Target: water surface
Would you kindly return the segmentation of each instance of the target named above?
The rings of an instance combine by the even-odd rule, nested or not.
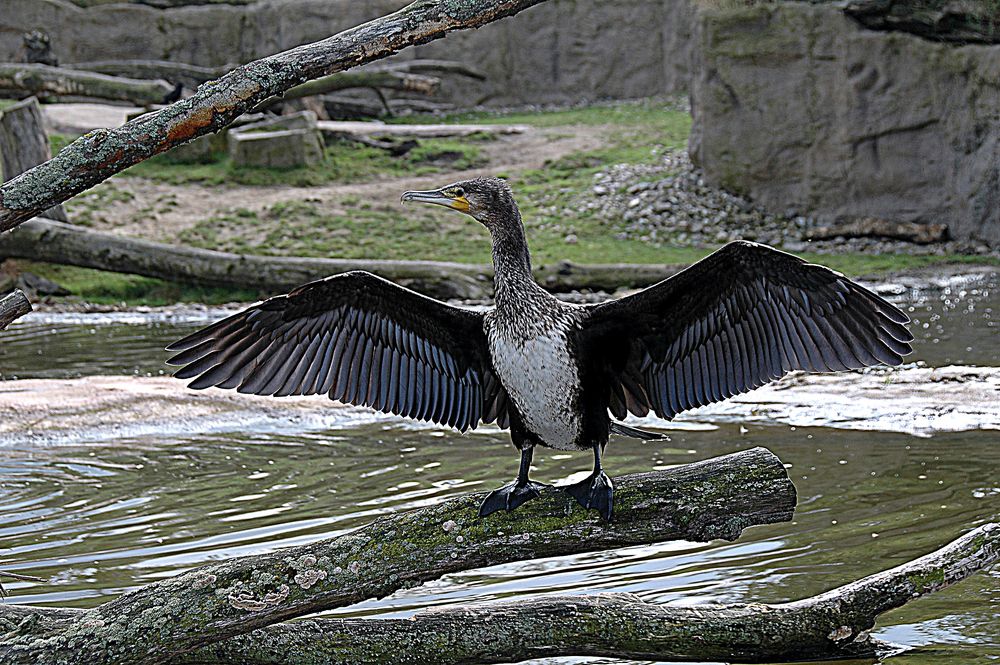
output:
[[[168,437],[149,435],[86,445],[4,448],[0,457],[0,568],[45,577],[46,583],[5,583],[17,602],[90,608],[130,589],[221,558],[266,551],[342,534],[386,513],[411,509],[470,491],[494,488],[513,477],[518,461],[505,433],[487,429],[466,436],[391,420],[332,431],[245,432]],[[552,593],[630,592],[657,603],[778,602],[806,597],[915,558],[986,522],[1000,519],[1000,450],[995,432],[942,433],[929,437],[736,422],[672,430],[670,442],[614,441],[606,463],[612,475],[668,467],[759,445],[767,446],[786,462],[800,497],[794,522],[750,529],[736,543],[674,543],[518,563],[472,571],[336,612],[343,615],[406,616],[421,608]],[[0,368],[5,376],[62,378],[90,374],[156,374],[162,370],[160,347],[207,318],[197,314],[123,319],[115,317],[36,316],[0,337]],[[916,649],[886,660],[893,665],[1000,661],[1000,570],[993,570],[883,616],[876,635]],[[917,356],[932,366],[955,363],[1000,365],[994,314],[998,304],[996,275],[920,288],[899,287],[892,297],[911,309],[918,337]],[[536,452],[534,478],[547,482],[573,482],[589,472],[590,454],[542,450]]]

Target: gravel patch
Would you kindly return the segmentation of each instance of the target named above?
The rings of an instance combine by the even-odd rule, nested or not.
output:
[[[807,251],[819,253],[865,252],[932,255],[953,254],[990,254],[991,249],[982,243],[954,240],[924,245],[898,240],[868,237],[807,240],[808,231],[819,226],[815,219],[794,213],[776,214],[764,210],[747,199],[706,183],[700,172],[692,163],[685,149],[667,150],[656,164],[617,164],[595,174],[593,185],[578,204],[581,208],[594,212],[609,225],[624,226],[617,236],[623,239],[636,239],[651,243],[699,247],[719,244],[738,239],[752,240],[796,252]],[[992,250],[993,255],[1000,255],[1000,250]]]

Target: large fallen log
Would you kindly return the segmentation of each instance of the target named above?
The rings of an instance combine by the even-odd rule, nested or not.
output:
[[[15,290],[0,300],[0,330],[4,329],[17,319],[33,310],[28,299],[22,291]],[[0,594],[2,594],[2,587],[0,587]]]
[[[88,665],[165,662],[204,646],[284,620],[379,597],[459,571],[517,561],[677,540],[735,540],[746,527],[791,520],[796,493],[780,460],[764,448],[757,448],[663,471],[616,478],[616,516],[610,523],[579,507],[567,493],[552,487],[514,512],[479,518],[477,509],[486,492],[465,495],[440,504],[382,518],[365,527],[333,539],[264,554],[221,561],[146,586],[90,610],[76,612],[0,605],[0,662],[9,665],[77,662],[85,652]]]
[[[879,657],[896,650],[869,635],[879,615],[962,580],[1000,560],[1000,523],[981,526],[940,549],[911,562],[803,600],[781,604],[706,604],[689,607],[655,605],[630,594],[600,594],[592,596],[553,596],[426,610],[406,619],[315,619],[275,625],[205,647],[182,660],[186,663],[208,665],[277,665],[298,662],[350,665],[361,662],[376,662],[382,665],[454,665],[516,662],[530,659],[575,656],[608,657],[616,659],[761,663]]]
[[[0,236],[0,256],[26,259],[147,276],[175,282],[254,289],[266,294],[283,292],[309,281],[351,270],[366,270],[432,296],[453,299],[480,300],[492,295],[492,266],[428,261],[343,259],[243,255],[164,244],[101,232],[40,218],[23,224],[14,232]],[[677,272],[678,266],[647,264],[611,264],[579,265],[566,262],[537,265],[534,271],[537,281],[556,293],[582,289],[607,291],[648,286]]]
[[[266,294],[284,292],[304,283],[333,274],[354,270],[367,270],[435,297],[465,299],[482,299],[490,288],[489,273],[474,265],[422,261],[360,260],[243,255],[164,244],[87,230],[76,226],[39,218],[23,224],[14,232],[0,236],[0,257],[21,258],[147,276],[176,282],[250,289]]]
[[[195,94],[157,112],[144,115],[114,129],[92,132],[73,142],[51,160],[0,186],[0,231],[8,230],[125,169],[154,155],[203,135],[219,131],[249,109],[306,81],[389,56],[409,46],[438,39],[455,30],[477,27],[517,13],[545,0],[419,0],[396,12],[342,32],[322,41],[297,47],[241,66],[210,84],[200,86]]]
[[[128,102],[138,105],[162,104],[174,90],[174,86],[163,80],[154,81],[113,76],[39,64],[0,63],[0,89],[18,97],[36,96],[79,97]]]
[[[174,83],[180,83],[192,90],[202,83],[222,76],[238,65],[233,64],[221,67],[209,67],[159,60],[105,60],[73,63],[64,65],[68,68],[114,76],[124,76],[141,79],[160,79]]]

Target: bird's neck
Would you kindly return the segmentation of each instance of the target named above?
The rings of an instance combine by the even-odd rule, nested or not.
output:
[[[504,223],[493,226],[491,230],[494,273],[495,296],[498,308],[515,304],[523,299],[527,294],[542,290],[535,282],[531,272],[530,255],[524,230],[519,212],[515,209]]]

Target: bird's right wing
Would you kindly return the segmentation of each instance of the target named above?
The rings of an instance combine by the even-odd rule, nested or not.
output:
[[[604,359],[606,377],[611,387],[609,409],[620,419],[630,412],[643,417],[650,409],[663,418],[755,389],[793,370],[830,371],[860,368],[879,364],[898,365],[911,348],[912,336],[905,326],[909,319],[902,311],[875,294],[834,271],[764,245],[735,241],[671,278],[628,297],[590,307],[586,333],[588,346]]]
[[[196,390],[214,386],[252,394],[282,396],[326,393],[333,400],[371,407],[381,411],[452,426],[464,431],[483,422],[497,422],[502,428],[507,426],[507,396],[491,368],[481,313],[451,306],[360,270],[316,281],[246,309],[171,344],[166,350],[177,352],[167,363],[184,366],[174,374],[181,379],[195,378],[189,385]]]

